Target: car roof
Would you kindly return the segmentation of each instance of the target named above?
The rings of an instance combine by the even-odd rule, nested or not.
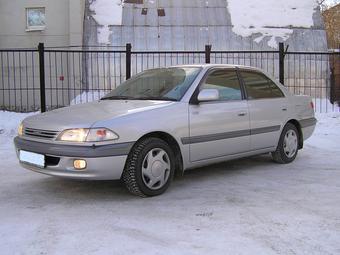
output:
[[[198,67],[206,69],[208,69],[216,67],[232,68],[236,68],[252,70],[263,71],[260,69],[255,67],[243,65],[224,64],[193,64],[191,65],[180,65],[170,66],[173,67],[193,67]]]
[[[150,70],[154,70],[166,68],[201,68],[206,70],[212,68],[216,67],[217,68],[239,68],[244,70],[244,69],[257,71],[264,72],[264,70],[262,70],[259,68],[258,68],[251,66],[242,65],[224,64],[187,64],[185,65],[175,65],[167,67],[162,67],[147,69]]]

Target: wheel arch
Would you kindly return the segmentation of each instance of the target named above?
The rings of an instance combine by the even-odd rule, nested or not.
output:
[[[302,129],[301,125],[298,120],[294,119],[290,119],[286,124],[290,123],[294,125],[297,129],[299,133],[299,147],[297,148],[301,149],[303,148],[304,142]]]
[[[170,146],[172,150],[175,155],[176,163],[175,172],[175,176],[182,176],[184,171],[182,153],[179,145],[177,141],[173,136],[168,133],[160,131],[155,131],[146,134],[142,136],[142,137],[138,139],[135,144],[143,139],[153,137],[158,138],[164,141]]]

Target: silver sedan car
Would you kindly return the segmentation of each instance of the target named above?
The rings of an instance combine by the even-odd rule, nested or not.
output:
[[[22,166],[33,171],[54,176],[71,178],[100,180],[121,179],[131,193],[141,196],[153,196],[161,194],[168,188],[174,176],[183,174],[185,170],[228,160],[260,154],[271,153],[274,161],[283,164],[292,162],[303,147],[304,141],[312,135],[316,124],[312,99],[307,96],[295,96],[288,92],[286,88],[260,70],[251,67],[228,65],[195,65],[155,69],[142,72],[124,83],[98,101],[64,108],[26,118],[19,127],[18,135],[14,140],[18,157]]]

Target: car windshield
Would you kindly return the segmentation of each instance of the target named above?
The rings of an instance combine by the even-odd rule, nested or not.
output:
[[[122,99],[133,100],[156,100],[175,101],[179,101],[184,95],[201,70],[201,68],[195,67],[174,67],[170,68],[165,68],[148,70],[141,73],[126,81],[111,92],[102,98],[102,100],[118,100]]]

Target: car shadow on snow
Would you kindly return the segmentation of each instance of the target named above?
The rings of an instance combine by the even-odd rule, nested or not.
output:
[[[182,178],[187,179],[185,178],[197,180],[206,179],[222,178],[225,177],[229,178],[233,176],[239,176],[248,173],[252,172],[255,170],[269,170],[278,165],[274,163],[270,155],[268,154],[262,154],[264,155],[259,155],[246,158],[238,159],[233,160],[220,163],[198,168],[187,170]]]
[[[25,187],[34,186],[34,191],[49,197],[76,200],[89,200],[93,199],[98,200],[114,199],[123,201],[136,199],[136,197],[130,195],[125,188],[121,181],[84,181],[51,177],[44,177],[42,178],[36,178],[30,182],[25,184]],[[184,175],[174,180],[171,187],[163,196],[171,196],[171,193],[176,192],[185,193],[190,192],[191,186],[195,186],[200,185],[201,191],[204,192],[204,186],[201,186],[202,182],[213,182],[223,180],[232,181],[234,177],[239,177],[257,170],[269,170],[276,166],[277,166],[271,159],[269,155],[261,155],[252,157],[230,161],[186,171]]]

